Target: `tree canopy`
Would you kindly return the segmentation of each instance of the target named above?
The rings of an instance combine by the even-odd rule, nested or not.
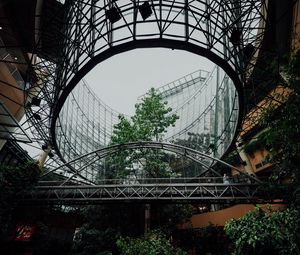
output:
[[[120,255],[137,255],[135,254],[144,255],[154,255],[158,254],[163,255],[184,255],[188,254],[179,248],[175,248],[170,241],[163,232],[158,230],[154,230],[144,236],[139,238],[135,238],[123,237],[119,238],[117,242],[117,246],[120,251]]]
[[[161,97],[154,88],[151,88],[143,99],[135,105],[135,114],[129,118],[122,115],[119,116],[119,122],[114,127],[111,139],[111,145],[140,141],[162,141],[164,135],[167,131],[168,127],[173,126],[178,118],[177,114],[172,114],[172,108],[167,106],[167,102],[163,102]],[[166,160],[168,159],[168,155],[161,150],[146,149],[132,150],[125,149],[119,152],[106,160],[106,164],[109,171],[107,171],[106,177],[115,178],[124,177],[132,175],[136,177],[167,177],[173,174]]]
[[[161,97],[154,88],[151,88],[141,102],[135,105],[135,114],[129,119],[122,115],[119,116],[119,123],[115,125],[111,139],[111,144],[120,144],[128,142],[133,142],[141,140],[144,141],[161,141],[165,132],[167,132],[168,127],[174,125],[178,117],[176,114],[170,114],[173,108],[167,107],[167,102],[163,102]]]
[[[243,254],[282,254],[291,255],[300,253],[300,219],[298,210],[292,209],[288,209],[280,211],[272,211],[271,209],[263,210],[259,207],[256,207],[256,210],[248,213],[238,220],[233,219],[226,223],[224,228],[225,232],[234,242],[234,254],[238,255]]]
[[[287,177],[292,179],[299,180],[300,176],[300,106],[300,81],[297,73],[299,70],[296,66],[293,59],[292,59],[291,63],[284,68],[285,80],[284,86],[289,90],[288,96],[286,95],[278,95],[281,99],[283,102],[278,108],[268,108],[264,113],[262,125],[267,128],[264,134],[264,138],[266,145],[270,152],[270,160],[275,166],[273,174],[276,178],[282,179]]]

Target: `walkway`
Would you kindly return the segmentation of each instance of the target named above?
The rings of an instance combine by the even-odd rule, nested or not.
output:
[[[157,201],[184,203],[186,202],[216,204],[229,203],[282,203],[284,200],[277,200],[280,198],[285,200],[286,196],[280,195],[274,195],[266,190],[266,185],[264,184],[246,182],[238,183],[223,184],[220,177],[210,178],[200,178],[186,179],[182,178],[138,179],[102,180],[102,183],[98,185],[86,185],[70,183],[49,182],[43,181],[33,190],[27,193],[21,194],[19,198],[23,204],[45,205],[50,204],[78,205],[85,204],[96,204],[108,202],[138,202],[147,203]]]

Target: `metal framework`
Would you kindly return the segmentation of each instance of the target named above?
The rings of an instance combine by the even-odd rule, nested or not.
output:
[[[236,129],[238,114],[238,100],[236,91],[232,82],[225,73],[221,71],[217,66],[210,72],[200,70],[185,76],[173,82],[158,88],[157,91],[173,110],[171,114],[176,114],[179,118],[174,127],[169,127],[163,139],[164,141],[183,145],[200,151],[215,157],[219,157],[226,151],[232,140]],[[60,126],[57,129],[57,144],[63,157],[67,162],[79,156],[109,145],[113,127],[118,121],[117,117],[119,114],[108,106],[92,92],[88,85],[83,81],[73,90],[63,106],[59,119]],[[97,168],[101,168],[102,161]],[[96,170],[93,175],[99,174]],[[210,149],[212,144],[215,149]],[[87,159],[82,159],[84,164]]]
[[[180,145],[167,143],[146,141],[138,141],[140,142],[135,142],[110,146],[96,150],[80,156],[43,174],[43,178],[51,173],[59,170],[64,172],[64,176],[68,177],[65,181],[61,183],[62,185],[66,184],[70,181],[84,181],[92,185],[96,185],[101,179],[102,175],[105,179],[105,168],[102,160],[109,156],[114,155],[124,150],[133,150],[144,149],[146,148],[163,150],[180,155],[195,162],[201,166],[195,174],[191,177],[202,176],[223,176],[219,169],[215,169],[216,163],[235,170],[243,176],[245,176],[247,180],[252,180],[257,183],[261,182],[256,178],[244,173],[237,168],[219,159],[196,150],[186,147]]]
[[[242,106],[242,85],[245,79],[245,70],[249,65],[249,61],[258,51],[264,32],[264,25],[266,18],[267,5],[265,1],[199,1],[177,0],[161,1],[157,0],[145,1],[117,0],[119,1],[69,0],[64,3],[62,9],[64,13],[62,21],[58,20],[59,13],[54,14],[41,27],[41,32],[49,27],[54,30],[54,34],[59,44],[54,44],[58,48],[41,51],[40,40],[36,41],[37,54],[32,57],[31,63],[32,67],[28,73],[29,81],[31,85],[28,91],[28,102],[31,102],[33,95],[42,98],[39,108],[29,108],[27,112],[28,117],[36,128],[35,134],[37,139],[53,145],[60,160],[66,162],[79,153],[71,150],[62,151],[59,142],[62,136],[67,136],[61,117],[63,106],[74,87],[78,84],[85,74],[102,61],[118,53],[137,48],[162,47],[185,50],[208,58],[220,66],[237,88],[239,105]],[[235,109],[240,123],[242,110]],[[65,141],[72,148],[76,147],[70,141]],[[220,157],[224,153],[224,149],[218,153]],[[233,136],[225,144],[231,143]],[[231,130],[236,130],[236,124]],[[95,143],[99,145],[99,141],[96,139]],[[89,131],[86,138],[89,139]],[[224,143],[222,139],[220,143]]]
[[[0,61],[2,72],[6,72],[10,74],[15,80],[15,84],[0,80],[1,86],[5,87],[5,90],[13,92],[14,93],[0,93],[0,140],[5,140],[16,141],[26,143],[31,143],[32,141],[28,134],[19,123],[19,122],[13,115],[6,105],[9,102],[11,106],[17,109],[21,109],[23,106],[23,92],[26,88],[25,87],[25,83],[14,63],[13,64],[14,60],[10,53],[6,50],[3,42],[0,36]]]
[[[99,185],[94,186],[88,185],[60,185],[56,183],[45,182],[38,186],[34,190],[19,195],[18,199],[20,199],[22,204],[32,204],[36,205],[55,204],[68,204],[72,205],[77,204],[93,204],[111,202],[150,202],[154,201],[173,202],[186,202],[209,203],[219,204],[226,203],[284,203],[287,199],[287,194],[273,195],[268,192],[262,185],[247,183],[240,183],[222,184],[222,178],[194,178],[192,179],[161,179],[109,180],[105,180]]]
[[[106,0],[102,1],[92,0],[68,0],[62,2],[55,12],[48,14],[41,24],[36,20],[35,26],[36,34],[24,87],[26,112],[32,133],[39,142],[53,146],[56,152],[53,162],[62,166],[54,166],[50,172],[59,171],[68,179],[75,177],[86,183],[95,183],[95,179],[103,169],[102,156],[116,152],[123,147],[133,149],[144,147],[155,148],[172,151],[197,162],[201,165],[199,174],[212,169],[217,159],[222,156],[233,142],[240,124],[243,110],[243,86],[254,64],[264,35],[267,12],[267,1],[251,0],[217,0],[213,1],[207,0]],[[171,103],[177,114],[181,114],[181,121],[174,129],[169,131],[165,141],[172,142],[185,141],[184,146],[190,146],[190,149],[165,143],[159,144],[141,143],[124,145],[114,148],[108,147],[111,131],[118,114],[100,101],[82,80],[87,73],[99,63],[116,54],[138,48],[152,48],[160,47],[184,50],[206,57],[219,66],[207,74],[202,73],[196,77],[187,78],[183,81],[175,82],[159,88],[159,92]],[[191,136],[196,137],[203,134],[209,137],[206,148],[196,148],[191,142]],[[48,29],[52,31],[53,37],[48,37]],[[193,112],[192,118],[187,118],[187,113]],[[215,149],[209,151],[211,143]],[[203,98],[208,100],[202,104]]]
[[[235,168],[219,159],[235,140],[236,133],[241,126],[244,102],[244,94],[248,94],[247,102],[249,114],[244,120],[244,133],[253,128],[259,120],[261,109],[276,102],[275,96],[265,91],[259,86],[252,90],[246,83],[255,66],[265,34],[269,4],[268,0],[79,0],[44,1],[45,7],[37,5],[34,14],[33,40],[28,44],[17,39],[12,40],[12,30],[1,26],[0,36],[6,36],[11,44],[4,45],[1,41],[0,62],[6,65],[17,84],[14,88],[24,92],[23,104],[27,117],[26,122],[19,126],[21,132],[11,129],[18,126],[10,113],[3,108],[0,113],[4,119],[10,118],[0,129],[4,134],[0,138],[17,140],[30,141],[27,132],[29,128],[34,136],[34,140],[52,147],[56,152],[43,176],[45,178],[52,172],[62,175],[64,181],[57,183],[42,182],[33,192],[20,194],[20,198],[26,203],[82,204],[115,201],[189,201],[223,203],[230,201],[247,203],[276,202],[272,199],[286,199],[286,196],[271,195],[264,190],[263,185],[256,179],[241,173],[244,179],[239,181],[232,180],[229,186],[221,183],[219,166]],[[140,142],[108,147],[113,125],[117,119],[118,113],[102,102],[89,88],[83,79],[86,74],[99,63],[119,53],[139,48],[152,48],[161,47],[188,51],[208,58],[218,66],[214,70],[198,71],[197,75],[192,74],[159,88],[159,92],[169,103],[176,113],[181,115],[181,122],[173,129],[169,129],[164,143]],[[186,178],[166,179],[128,179],[95,181],[104,170],[103,159],[124,150],[140,150],[144,148],[167,151],[196,162],[199,166],[191,179]],[[259,104],[250,98],[252,94],[259,91],[271,98]],[[209,138],[207,143],[197,147],[191,140],[199,141],[203,139],[202,135]],[[13,87],[9,82],[0,81],[2,85]],[[250,102],[257,107],[250,111]],[[277,23],[276,18],[272,17],[271,23]],[[177,145],[178,141],[183,142],[184,146]],[[24,54],[14,55],[18,50]],[[14,98],[6,98],[15,103]],[[187,117],[193,111],[192,118]],[[203,98],[208,100],[201,104]],[[211,177],[194,177],[207,175]],[[32,0],[31,7],[36,4]],[[215,150],[209,149],[211,144]]]
[[[22,142],[27,143],[31,143],[32,141],[28,134],[25,131],[19,123],[6,107],[4,103],[0,101],[0,139],[14,141]]]
[[[151,1],[149,4],[152,15],[146,19],[137,13],[145,1],[135,1],[123,0],[121,1],[106,1],[99,3],[92,1],[69,1],[65,4],[67,10],[64,31],[62,59],[57,68],[58,72],[55,87],[57,97],[53,113],[52,126],[52,137],[55,137],[55,128],[57,128],[57,119],[62,106],[70,92],[84,75],[98,63],[115,54],[135,48],[154,47],[163,47],[184,49],[207,57],[222,67],[240,90],[244,78],[246,59],[247,61],[246,47],[254,49],[262,35],[259,25],[263,20],[266,6],[260,1],[229,1],[225,3],[217,1],[212,2],[208,1]],[[109,13],[115,13],[115,18],[110,17]],[[250,57],[255,52],[251,52]]]

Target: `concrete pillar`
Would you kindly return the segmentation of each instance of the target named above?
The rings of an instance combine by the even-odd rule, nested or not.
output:
[[[150,228],[150,224],[151,212],[151,205],[149,204],[145,204],[145,222],[144,231],[145,233],[149,232]]]

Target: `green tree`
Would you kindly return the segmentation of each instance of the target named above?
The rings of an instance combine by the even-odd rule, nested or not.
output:
[[[113,229],[109,228],[101,230],[90,226],[89,224],[86,224],[81,227],[75,238],[74,243],[72,250],[72,255],[104,255],[115,254],[115,245],[117,240],[120,234]]]
[[[161,141],[165,132],[167,132],[167,128],[172,125],[174,126],[178,116],[174,114],[170,114],[173,108],[167,107],[167,102],[163,102],[161,97],[154,88],[151,88],[147,94],[142,100],[142,102],[135,105],[135,114],[129,119],[127,119],[122,115],[119,116],[119,123],[114,126],[113,133],[111,138],[112,144],[120,144],[128,142],[137,141],[141,140],[144,141]]]
[[[166,102],[162,102],[160,95],[152,88],[139,104],[135,105],[136,110],[134,115],[130,119],[120,114],[119,119],[119,123],[115,125],[111,139],[111,145],[120,145],[120,150],[116,154],[106,158],[105,167],[106,171],[104,176],[107,178],[124,178],[133,174],[137,177],[166,177],[173,174],[169,162],[172,157],[159,149],[155,149],[143,148],[131,150],[127,149],[122,149],[122,144],[140,141],[161,141],[169,126],[174,125],[178,117],[171,113],[172,109],[168,107]],[[161,234],[156,238],[148,239],[149,235],[141,238],[133,238],[143,233],[145,224],[145,208],[140,205],[103,205],[89,207],[84,213],[86,220],[79,233],[79,238],[76,239],[72,254],[101,254],[101,252],[110,252],[117,255],[113,245],[109,247],[104,245],[112,242],[120,235],[129,236],[132,238],[120,238],[117,244],[126,249],[130,249],[135,254],[182,254],[171,246],[167,239]],[[160,206],[159,210],[162,221],[154,225],[160,227],[162,225],[178,222],[191,215],[190,210],[185,206]],[[103,229],[110,229],[114,230],[115,235],[109,235],[109,239]],[[167,218],[166,214],[174,215]],[[160,212],[166,209],[166,213]],[[164,227],[169,230],[170,226]]]
[[[250,212],[238,220],[233,219],[226,223],[224,228],[225,232],[234,242],[234,249],[233,254],[239,255],[242,254],[271,254],[269,253],[284,255],[289,255],[300,254],[300,219],[298,210],[292,209],[287,209],[280,211],[262,210],[261,208],[257,207],[255,211]]]
[[[91,255],[118,254],[116,244],[117,239],[122,235],[127,235],[136,236],[143,233],[143,226],[141,222],[143,218],[141,212],[143,212],[139,205],[131,204],[104,204],[102,205],[95,205],[82,208],[81,214],[82,214],[84,223],[77,234],[73,245],[71,254],[78,254],[82,255],[86,254]]]
[[[153,230],[144,236],[140,238],[121,237],[117,242],[117,246],[119,249],[121,255],[137,255],[135,254],[144,255],[184,255],[188,254],[179,248],[175,248],[170,241],[164,233],[158,230]]]
[[[195,211],[195,209],[192,205],[188,204],[153,204],[151,208],[151,215],[152,213],[153,217],[151,220],[151,226],[153,226],[153,228],[158,228],[163,229],[165,233],[169,233],[170,234],[177,229],[176,225],[189,222],[191,218]]]
[[[211,224],[209,226],[201,228],[179,229],[173,233],[174,238],[180,242],[180,245],[186,249],[195,251],[191,254],[203,254],[224,255],[229,254],[229,246],[231,245],[231,241],[229,239],[225,234],[223,227],[218,226]]]
[[[52,237],[50,231],[49,232],[49,227],[42,222],[38,220],[35,224],[36,228],[36,231],[31,240],[33,255],[50,255],[54,254],[59,255],[63,255],[68,254],[69,250],[70,252],[71,243],[65,240],[58,237]]]
[[[167,106],[167,102],[162,102],[161,96],[156,91],[152,87],[143,100],[135,105],[135,114],[129,119],[122,115],[119,116],[119,123],[115,125],[111,139],[111,145],[140,141],[161,141],[169,126],[174,126],[178,116],[174,114],[171,114],[172,109]],[[130,150],[126,149],[121,151],[107,159],[106,164],[108,167],[107,176],[111,178],[125,177],[131,174],[137,175],[137,169],[143,168],[144,173],[144,177],[167,177],[173,174],[169,166],[164,160],[168,158],[162,150],[142,149],[136,150],[138,149]],[[140,166],[135,168],[134,166]]]

